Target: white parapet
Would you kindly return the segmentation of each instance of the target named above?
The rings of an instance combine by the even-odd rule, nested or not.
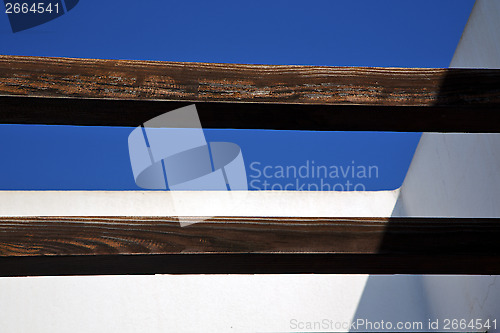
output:
[[[0,191],[0,216],[269,216],[332,217],[390,217],[400,190],[389,191],[359,192],[311,191],[163,191]]]

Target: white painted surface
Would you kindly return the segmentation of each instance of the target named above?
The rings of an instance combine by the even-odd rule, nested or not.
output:
[[[500,217],[500,134],[451,134],[423,133],[403,185],[393,216],[426,216],[449,217]]]
[[[426,296],[422,283],[422,276],[414,275],[370,275],[367,280],[364,291],[359,301],[354,318],[364,320],[373,323],[384,321],[387,325],[391,322],[392,330],[386,326],[379,329],[375,326],[362,326],[355,329],[351,329],[350,332],[362,332],[393,331],[397,332],[412,331],[430,331],[427,324],[430,317]],[[412,326],[407,328],[397,329],[398,324]]]
[[[450,67],[461,68],[500,68],[500,44],[499,40],[500,24],[500,1],[496,0],[478,0],[475,4],[451,63]]]
[[[390,217],[400,190],[393,191],[361,192],[263,191],[240,192],[236,191],[205,191],[175,192],[175,203],[172,197],[173,193],[165,191],[8,191],[0,191],[0,216],[292,216],[315,217]]]
[[[400,192],[394,215],[423,216],[500,217],[500,134],[442,134],[424,133],[421,139]],[[441,319],[489,320],[497,319],[497,327],[488,329],[488,332],[500,332],[498,325],[500,320],[500,287],[497,276],[448,276],[444,277],[432,276],[422,276],[422,284],[426,299],[426,305],[434,318]],[[450,67],[489,68],[500,68],[500,0],[477,0],[452,61]]]
[[[301,331],[291,329],[290,321],[316,321],[326,319],[350,322],[354,314],[366,281],[367,275],[208,275],[190,276],[160,275],[154,276],[39,277],[35,278],[0,278],[0,332],[16,333],[21,332],[51,333],[58,332],[84,333],[93,332],[119,333],[140,332],[157,333],[174,332],[280,332]]]
[[[492,217],[500,217],[500,134],[447,134],[423,133],[400,193],[394,215],[421,216]],[[453,68],[500,68],[500,0],[478,0],[475,4],[463,34],[450,65]]]
[[[446,318],[464,320],[468,323],[472,320],[480,319],[483,322],[496,320],[496,327],[491,327],[487,332],[500,332],[500,278],[497,276],[424,276],[422,282],[430,313],[433,319],[439,319],[442,323]],[[464,332],[469,330],[459,330]]]
[[[368,278],[354,318],[364,318],[373,322],[382,320],[394,323],[400,321],[414,327],[403,331],[474,332],[498,332],[500,324],[500,289],[498,276],[456,276],[420,275],[410,276],[406,275],[384,276],[373,275]],[[472,319],[477,326],[478,320],[484,324],[489,319],[490,328],[453,327],[455,319],[459,326],[461,321],[469,325]],[[417,329],[414,323],[422,324],[421,329]],[[438,325],[429,328],[429,321]]]
[[[500,294],[495,277],[486,276],[330,275],[200,275],[196,276],[159,275],[153,276],[34,277],[30,278],[0,278],[0,332],[38,332],[42,333],[65,332],[120,332],[284,332],[325,331],[345,332],[349,329],[335,328],[335,323],[345,324],[361,320],[374,323],[383,321],[395,326],[399,323],[415,325],[421,323],[421,328],[393,331],[433,331],[427,327],[429,320],[439,319],[441,327],[435,331],[448,331],[443,329],[444,319],[494,319],[500,312],[488,316],[484,314],[484,307],[499,306]],[[299,326],[314,323],[324,324],[325,320],[332,325],[309,330]],[[349,331],[381,331],[361,326]],[[450,331],[476,331],[459,329]]]

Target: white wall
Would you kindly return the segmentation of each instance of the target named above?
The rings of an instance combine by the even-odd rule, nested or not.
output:
[[[422,136],[402,187],[393,216],[445,216],[468,217],[500,217],[500,134],[448,134],[424,133]],[[453,68],[500,68],[500,0],[477,0],[450,65]]]
[[[455,276],[421,275],[409,276],[405,275],[383,276],[372,275],[368,278],[354,318],[363,318],[373,322],[383,320],[395,323],[399,321],[409,324],[422,323],[421,328],[414,327],[410,329],[401,331],[474,332],[498,332],[500,327],[500,314],[499,310],[500,300],[500,279],[496,276]],[[477,319],[484,323],[489,321],[490,328],[468,327],[472,319],[477,326]],[[467,328],[453,327],[453,320],[465,321]],[[352,331],[378,331],[373,329]],[[438,325],[429,327],[429,322],[437,324]],[[445,321],[449,320],[448,327]]]
[[[393,215],[400,216],[500,217],[500,134],[447,134],[423,133],[402,188]],[[500,320],[500,287],[497,276],[422,276],[422,290],[426,296],[429,312],[436,318],[497,320],[497,325]],[[452,61],[450,67],[489,68],[500,68],[500,0],[477,0]],[[500,332],[499,326],[487,330],[491,332]]]
[[[424,133],[417,148],[397,201],[393,216],[424,216],[447,217],[500,217],[500,134],[452,134]]]
[[[402,187],[393,216],[445,216],[468,217],[500,217],[500,134],[448,134],[424,133],[422,136]],[[500,0],[477,0],[450,65],[453,68],[487,68],[496,69],[500,68]]]
[[[423,276],[422,282],[425,295],[428,301],[428,308],[432,319],[439,319],[442,324],[446,318],[451,319],[463,319],[469,324],[471,319],[475,321],[479,318],[483,322],[496,320],[496,327],[492,327],[486,330],[489,332],[500,332],[500,278],[497,276]],[[470,328],[457,330],[463,332],[471,332]]]
[[[477,0],[475,4],[452,60],[450,67],[461,68],[488,68],[495,69],[500,68],[500,44],[499,40],[500,32],[500,1],[496,0]]]
[[[0,278],[0,332],[12,333],[23,332],[51,333],[58,332],[84,333],[95,332],[118,333],[145,332],[149,333],[182,332],[282,332],[305,331],[299,329],[299,323],[314,322],[326,319],[349,322],[354,314],[366,281],[367,275],[212,275],[159,275],[155,276],[110,276],[62,277]]]

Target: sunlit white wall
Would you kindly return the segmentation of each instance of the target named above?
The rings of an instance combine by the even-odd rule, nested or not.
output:
[[[500,134],[435,134],[425,133],[422,137],[401,190],[394,215],[423,216],[496,217],[500,217]],[[500,286],[496,276],[443,277],[423,276],[422,288],[426,295],[430,313],[436,318],[497,320],[497,327],[488,329],[489,332],[499,332],[498,321],[500,321]],[[450,66],[458,68],[500,68],[500,0],[477,0]]]

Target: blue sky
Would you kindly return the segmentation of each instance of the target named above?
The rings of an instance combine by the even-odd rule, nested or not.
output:
[[[435,67],[448,67],[473,5],[473,0],[418,0],[269,1],[106,1],[81,0],[74,9],[54,20],[26,31],[12,33],[6,13],[0,13],[0,54],[19,55],[123,59],[271,64],[294,64],[340,66]],[[0,189],[137,189],[133,179],[128,155],[127,138],[132,128],[0,125],[0,153],[3,160],[0,166]],[[248,168],[251,162],[259,162],[261,166],[291,165],[300,166],[309,161],[328,166],[377,165],[379,172],[378,177],[362,180],[367,190],[393,189],[401,184],[419,139],[420,133],[365,133],[248,131],[210,130],[206,132],[208,141],[232,141],[241,145],[249,176],[256,173]],[[276,184],[290,181],[286,179],[275,180]]]

